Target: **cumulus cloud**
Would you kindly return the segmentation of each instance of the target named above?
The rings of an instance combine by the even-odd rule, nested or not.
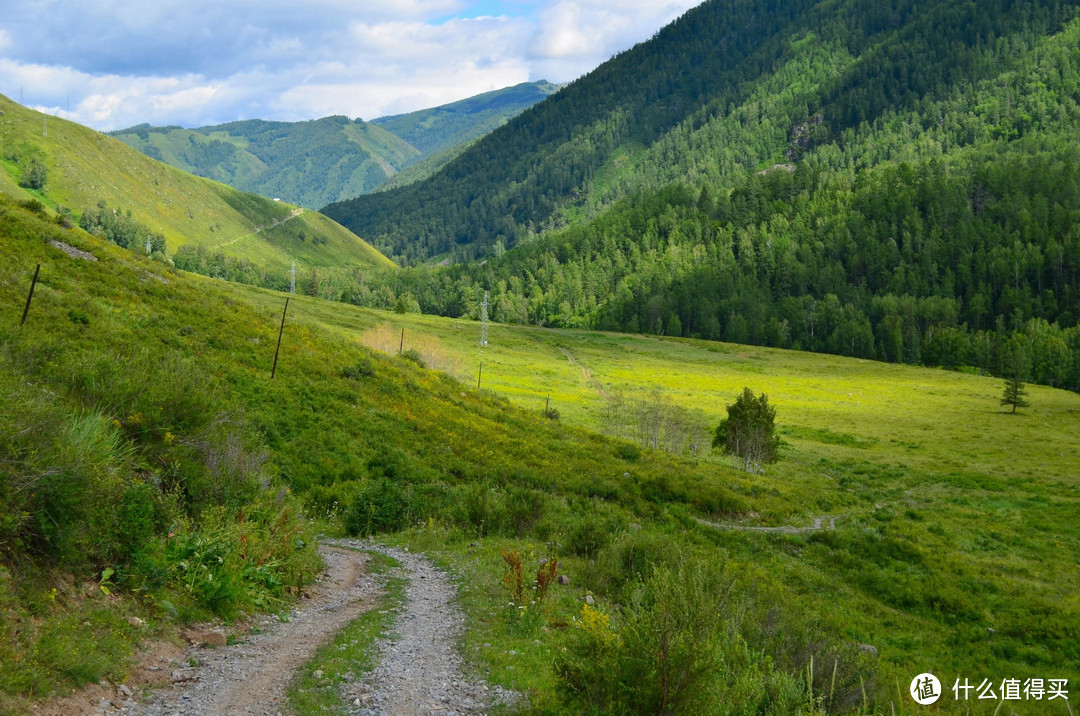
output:
[[[8,0],[0,20],[0,92],[14,96],[24,87],[26,103],[107,131],[143,122],[195,126],[245,118],[296,120],[336,114],[368,118],[420,109],[529,80],[570,81],[619,51],[647,38],[697,0],[455,0],[308,0],[302,3],[282,0],[159,0],[135,3],[130,0]]]

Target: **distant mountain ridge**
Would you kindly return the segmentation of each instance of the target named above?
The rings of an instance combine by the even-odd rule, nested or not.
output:
[[[544,81],[521,84],[430,109],[365,121],[336,116],[299,122],[248,120],[191,129],[142,125],[110,133],[114,137],[153,158],[199,176],[204,176],[241,189],[316,209],[330,203],[370,193],[408,167],[419,166],[402,179],[414,181],[425,178],[455,157],[460,149],[556,91],[558,86]]]

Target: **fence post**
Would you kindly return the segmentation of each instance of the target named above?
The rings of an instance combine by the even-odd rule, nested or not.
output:
[[[481,362],[479,367],[477,385],[477,389],[479,392],[481,384],[482,368],[482,362]]]
[[[21,327],[26,321],[34,292],[39,275],[40,269],[40,262],[36,266],[32,282],[25,305],[20,324]]]
[[[283,312],[277,345],[275,352],[271,378],[273,379],[276,374],[276,369],[282,338],[284,325],[289,303],[289,299],[287,296]]]

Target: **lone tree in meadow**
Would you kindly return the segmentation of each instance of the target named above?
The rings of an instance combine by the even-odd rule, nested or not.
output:
[[[1018,376],[1015,376],[1006,378],[1002,397],[1000,402],[1002,406],[1011,405],[1012,407],[1011,413],[1016,413],[1018,408],[1028,407],[1029,403],[1024,399],[1027,394],[1023,383]]]
[[[766,394],[756,397],[747,386],[734,403],[727,406],[728,418],[722,421],[716,430],[712,447],[721,449],[724,454],[733,456],[742,463],[742,469],[748,472],[760,472],[764,464],[776,461],[779,444],[779,437],[775,435],[775,409],[769,405]]]
[[[1027,394],[1022,380],[1030,369],[1030,350],[1026,336],[1014,336],[1005,345],[1003,360],[1003,372],[1006,377],[1003,393],[1000,404],[1012,406],[1011,413],[1016,413],[1018,408],[1028,407],[1029,403],[1024,399]]]

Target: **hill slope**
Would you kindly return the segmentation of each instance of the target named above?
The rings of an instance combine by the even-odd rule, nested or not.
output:
[[[748,174],[828,146],[839,152],[851,151],[849,131],[890,113],[913,111],[922,116],[928,100],[941,99],[980,80],[1005,73],[1017,53],[1037,39],[1055,34],[1076,14],[1076,3],[1049,1],[971,3],[948,0],[928,4],[905,0],[887,5],[864,0],[775,2],[771,0],[712,1],[693,9],[645,43],[619,55],[485,138],[441,173],[420,184],[327,207],[328,214],[366,236],[391,255],[421,259],[457,248],[462,258],[486,254],[500,238],[508,248],[533,232],[575,219],[639,190],[653,190],[671,181],[707,182],[725,193]],[[922,130],[929,130],[937,117],[920,116]]]
[[[16,196],[36,196],[51,206],[66,208],[77,222],[80,215],[102,203],[122,216],[129,212],[134,226],[162,235],[170,253],[183,246],[219,249],[235,257],[248,259],[264,269],[284,270],[294,259],[302,266],[390,267],[391,262],[358,237],[321,214],[240,191],[207,179],[193,176],[150,159],[110,137],[77,124],[39,114],[0,96],[0,144],[2,151],[0,158],[0,188]],[[40,183],[24,174],[36,167],[42,172]]]
[[[790,3],[772,13],[768,2],[709,3],[481,141],[427,182],[326,208],[404,260],[447,255],[460,266],[406,272],[394,288],[414,295],[423,311],[449,315],[469,315],[486,289],[499,320],[674,335],[812,350],[891,361],[1018,374],[1053,385],[1080,389],[1080,261],[1077,135],[1080,131],[1080,4],[1061,2],[875,4],[852,0],[841,3]],[[753,42],[729,36],[742,17]]]
[[[558,89],[545,81],[518,85],[435,108],[365,122],[338,116],[302,122],[242,121],[193,129],[141,125],[110,134],[149,156],[189,172],[269,197],[277,197],[312,209],[371,192],[405,168],[433,157],[411,173],[413,181],[428,176],[454,156],[453,149],[480,137]]]
[[[888,712],[896,681],[927,668],[948,681],[980,672],[1075,680],[1080,662],[1075,568],[1048,569],[1077,548],[1075,454],[1079,397],[1060,390],[1034,389],[1031,409],[1015,417],[994,408],[998,383],[984,378],[791,352],[687,341],[493,325],[485,350],[459,321],[365,310],[293,296],[275,379],[269,378],[285,295],[187,275],[119,249],[0,196],[0,548],[0,710],[61,685],[122,679],[122,660],[147,633],[124,619],[135,613],[157,630],[178,621],[283,606],[288,592],[316,573],[298,502],[336,528],[359,534],[405,531],[413,549],[437,550],[462,578],[468,649],[499,684],[529,693],[550,712],[650,711],[665,692],[657,655],[697,664],[696,678],[678,691],[694,713],[717,713],[733,702],[761,713],[790,714],[814,697],[816,709]],[[764,474],[739,474],[719,456],[686,458],[587,432],[575,424],[603,426],[603,392],[661,390],[655,403],[698,411],[714,424],[726,399],[745,384],[769,391],[786,444],[781,461]],[[515,554],[523,560],[525,599],[534,596],[531,568],[558,549],[558,570],[573,579],[528,603],[507,605]],[[438,351],[435,339],[468,370],[484,359],[484,391],[416,365]],[[397,338],[404,327],[407,351],[398,358],[364,347],[379,332]],[[17,326],[35,263],[43,268],[26,326]],[[802,528],[832,513],[834,529],[761,532],[758,526]],[[538,413],[549,390],[566,422]],[[583,610],[586,589],[596,603]]]

